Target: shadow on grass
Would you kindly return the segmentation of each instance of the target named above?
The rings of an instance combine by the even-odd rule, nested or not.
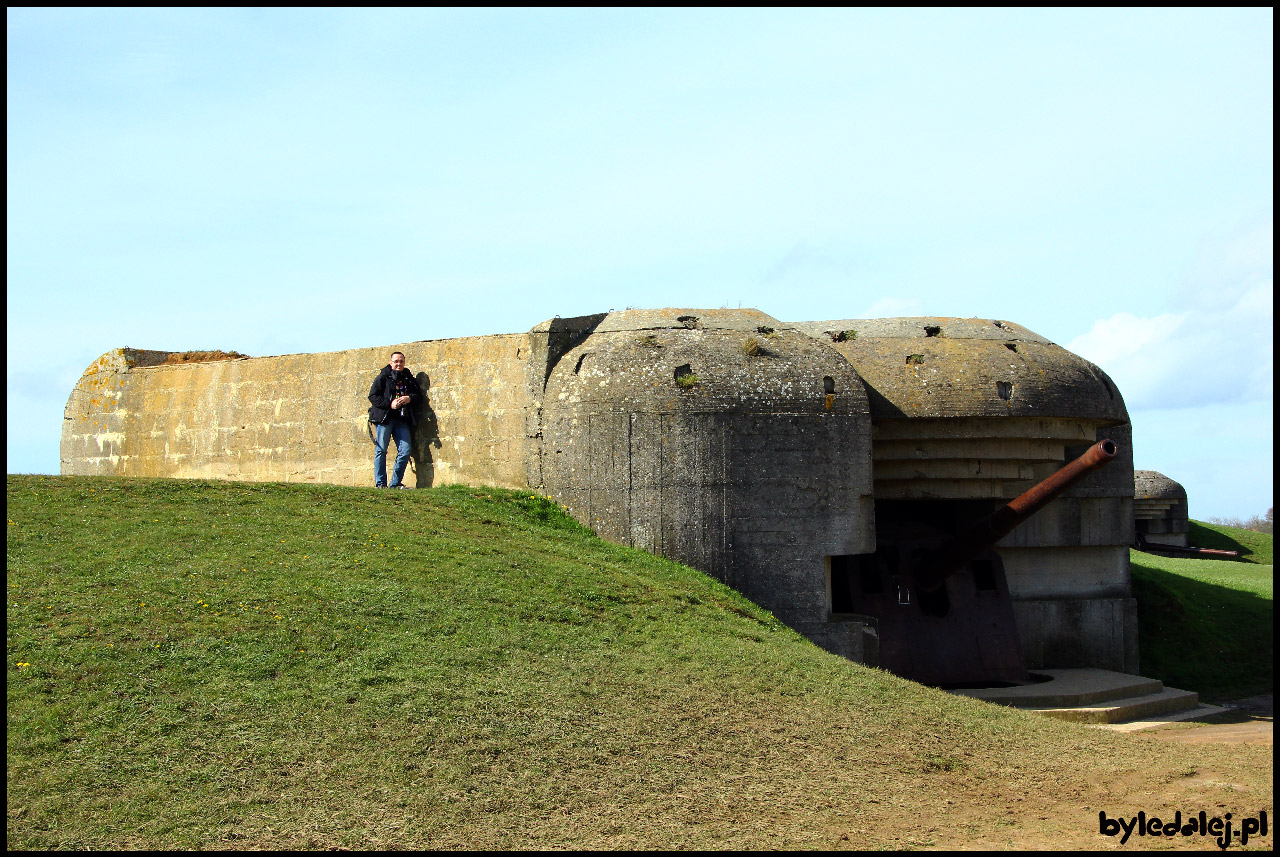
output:
[[[1268,691],[1273,688],[1273,601],[1253,594],[1134,564],[1132,568],[1133,591],[1138,603],[1141,674],[1162,680],[1168,686],[1197,691],[1206,700],[1225,700]]]
[[[1188,544],[1194,547],[1235,551],[1239,552],[1239,557],[1213,557],[1227,561],[1259,562],[1259,558],[1255,554],[1254,548],[1230,535],[1202,525],[1195,521],[1190,521],[1188,525]],[[1270,563],[1270,558],[1266,556],[1265,561]]]

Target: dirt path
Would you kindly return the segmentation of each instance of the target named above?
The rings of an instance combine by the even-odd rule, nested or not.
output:
[[[981,800],[960,800],[941,836],[922,824],[909,827],[900,841],[878,844],[911,849],[1096,850],[1218,850],[1211,837],[1135,838],[1122,845],[1119,836],[1104,836],[1099,833],[1098,810],[1132,821],[1139,811],[1169,817],[1176,811],[1208,810],[1211,815],[1247,808],[1250,813],[1270,808],[1270,793],[1258,785],[1271,779],[1271,760],[1248,745],[1272,746],[1273,695],[1267,694],[1219,704],[1233,709],[1206,722],[1175,723],[1130,733],[1137,740],[1148,738],[1204,748],[1191,751],[1203,760],[1174,777],[1137,776],[1117,781],[1097,783],[1095,787],[1069,796],[1051,789],[1031,792],[1003,805]],[[1003,836],[989,833],[992,814],[1008,813],[1009,828]],[[1271,849],[1274,835],[1270,833],[1249,843],[1250,849]],[[967,824],[981,833],[970,837],[955,834]],[[1249,796],[1255,794],[1262,800],[1254,807]],[[1230,847],[1240,848],[1238,836]]]
[[[1176,724],[1146,731],[1145,733],[1162,739],[1184,743],[1224,743],[1273,744],[1273,694],[1269,693],[1223,703],[1231,712],[1217,716],[1204,723]]]

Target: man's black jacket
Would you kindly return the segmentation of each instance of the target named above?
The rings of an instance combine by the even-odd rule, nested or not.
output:
[[[416,379],[408,369],[401,369],[397,374],[389,365],[384,367],[371,386],[368,398],[372,406],[369,412],[370,421],[376,424],[380,424],[386,421],[389,415],[393,418],[398,418],[401,411],[392,411],[391,402],[397,395],[397,384],[402,385],[402,394],[410,395],[410,403],[401,410],[412,423],[414,408],[421,403],[422,392]]]

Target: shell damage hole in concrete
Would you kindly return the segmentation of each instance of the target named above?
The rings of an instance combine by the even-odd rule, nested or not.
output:
[[[935,337],[941,335],[941,327],[936,325],[927,325],[923,328],[927,337]]]
[[[1001,321],[997,320],[992,320],[992,324],[998,328],[1005,329],[1005,325]]]
[[[677,317],[677,322],[687,329],[700,329],[701,325],[698,316],[689,315]]]
[[[763,335],[771,335],[775,333],[775,329],[771,327],[761,325],[763,326],[757,326],[756,332]]]
[[[996,384],[998,397],[1006,401],[1011,400],[1012,392],[1012,382],[998,381]]]
[[[1011,351],[1016,352],[1018,351],[1016,344],[1011,342],[1004,343],[1005,347]]]
[[[683,364],[675,369],[674,374],[674,379],[676,384],[683,389],[687,389],[697,384],[699,380],[698,376],[692,372],[691,364]]]
[[[823,386],[825,394],[833,394],[835,391],[835,383],[833,378],[829,376],[823,376]]]
[[[851,330],[833,331],[826,331],[827,335],[831,338],[833,342],[840,342],[853,341],[857,335],[856,330]]]
[[[585,360],[589,355],[589,353],[585,353],[580,355],[577,361],[573,372],[576,376],[580,371]]]
[[[924,362],[924,356],[921,354],[912,354],[907,356],[905,361],[906,365],[922,365]]]

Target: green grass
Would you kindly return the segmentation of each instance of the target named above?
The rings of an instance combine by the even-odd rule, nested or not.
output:
[[[1273,690],[1273,592],[1272,537],[1249,531],[1192,521],[1189,537],[1191,545],[1241,551],[1242,559],[1212,559],[1160,556],[1131,550],[1131,564],[1134,595],[1138,602],[1141,672],[1173,686],[1196,691],[1208,700],[1223,700]]]
[[[7,482],[7,844],[10,849],[131,848],[680,848],[879,847],[1012,842],[1014,816],[1024,837],[1050,826],[1082,847],[1095,841],[1097,782],[1131,782],[1149,811],[1163,804],[1154,795],[1190,765],[1230,766],[1252,801],[1270,790],[1270,748],[1236,748],[1219,759],[1211,748],[1164,747],[948,695],[824,653],[730,589],[686,567],[599,540],[546,499],[510,491],[454,488],[400,493],[341,487],[9,475]],[[1204,796],[1234,807],[1228,787],[1201,783]],[[939,826],[940,806],[957,816]]]
[[[1273,565],[1273,536],[1248,530],[1216,524],[1204,523],[1193,520],[1189,522],[1188,543],[1192,546],[1196,547],[1239,551],[1241,561],[1269,565]]]

